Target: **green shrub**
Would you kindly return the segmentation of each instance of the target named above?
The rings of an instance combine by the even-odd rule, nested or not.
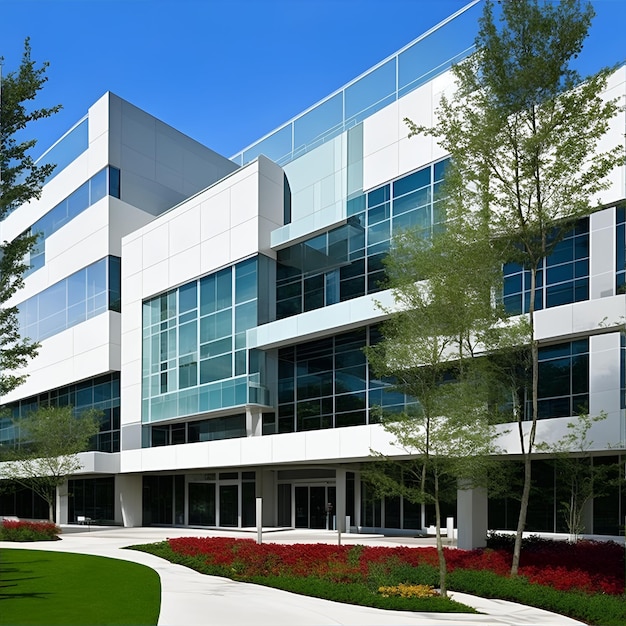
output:
[[[422,598],[384,597],[364,584],[346,584],[338,585],[327,580],[311,577],[278,576],[274,577],[256,577],[248,581],[308,596],[322,598],[338,602],[391,610],[431,612],[477,613],[473,609],[447,598],[438,597]]]
[[[370,588],[376,589],[381,586],[391,586],[404,583],[409,584],[422,584],[426,585],[439,586],[439,572],[437,567],[427,564],[421,564],[414,566],[401,561],[396,557],[392,557],[383,562],[374,562],[369,564],[367,580],[369,584]]]
[[[458,569],[449,574],[448,583],[450,589],[488,598],[496,598],[516,602],[568,616],[592,624],[603,626],[623,626],[626,622],[626,604],[624,597],[601,594],[591,595],[573,591],[561,591],[542,585],[530,583],[523,577],[507,578],[488,571]]]

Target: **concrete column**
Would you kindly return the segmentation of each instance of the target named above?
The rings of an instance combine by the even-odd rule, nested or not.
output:
[[[346,516],[346,470],[343,468],[336,468],[336,526],[337,530],[343,533],[347,532],[345,520]]]
[[[56,505],[55,520],[57,525],[69,523],[68,516],[69,495],[68,490],[68,481],[66,480],[63,484],[58,486],[56,490]]]
[[[124,527],[136,527],[142,525],[142,475],[126,475],[122,474],[115,477],[115,521],[122,523]]]
[[[361,483],[360,472],[355,471],[354,488],[354,495],[355,501],[354,505],[355,509],[355,519],[351,520],[352,526],[358,527],[362,526],[361,521],[361,509],[362,511],[361,502]]]
[[[248,408],[246,411],[246,435],[250,437],[262,436],[262,413],[258,410],[252,410]]]
[[[486,546],[486,538],[488,527],[488,503],[487,490],[483,488],[475,488],[471,489],[458,489],[457,494],[457,521],[458,537],[457,544],[458,548],[468,550]]]

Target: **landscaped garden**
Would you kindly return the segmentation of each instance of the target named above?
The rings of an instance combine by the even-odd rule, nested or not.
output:
[[[63,626],[95,624],[150,626],[157,625],[160,607],[160,580],[158,574],[149,567],[126,561],[96,556],[25,549],[1,549],[0,554],[0,625],[28,625]]]
[[[61,529],[52,522],[36,522],[16,520],[3,520],[0,524],[0,541],[15,541],[19,542],[42,541],[47,541],[59,539],[58,535],[61,533]]]
[[[343,602],[396,610],[473,612],[469,608],[437,595],[435,588],[438,581],[438,561],[436,548],[342,546],[323,544],[258,544],[250,539],[187,537],[134,547],[207,574],[266,585],[298,593]],[[492,536],[489,548],[470,551],[446,549],[449,589],[486,597],[510,600],[560,613],[588,623],[606,626],[626,624],[626,604],[624,594],[624,546],[611,542],[580,541],[574,544],[533,538],[524,541],[519,577],[509,578],[512,543],[506,536]]]

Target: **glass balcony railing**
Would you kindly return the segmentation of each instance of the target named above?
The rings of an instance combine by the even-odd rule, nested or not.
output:
[[[473,50],[480,8],[480,0],[474,0],[419,37],[413,42],[345,86],[266,136],[230,158],[241,166],[263,154],[280,165],[284,165],[354,126],[374,113],[447,70],[453,65],[469,55]]]

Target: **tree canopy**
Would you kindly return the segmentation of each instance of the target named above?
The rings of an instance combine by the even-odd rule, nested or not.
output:
[[[36,164],[31,155],[32,148],[36,145],[36,139],[32,135],[32,123],[52,115],[60,109],[60,105],[38,108],[31,105],[47,80],[46,74],[48,62],[38,66],[31,57],[31,47],[27,38],[19,69],[2,75],[0,81],[0,220],[5,219],[14,209],[40,196],[44,182],[54,169],[54,164]],[[38,234],[29,231],[9,241],[0,243],[0,396],[6,394],[23,382],[25,375],[18,373],[37,352],[37,345],[29,339],[20,336],[16,307],[6,304],[23,285],[24,273],[28,268],[26,255],[36,243]]]
[[[0,465],[0,478],[16,482],[30,488],[48,503],[50,521],[52,521],[57,487],[63,484],[68,477],[83,468],[77,453],[87,450],[90,439],[99,431],[98,412],[88,411],[76,417],[71,406],[53,407],[44,406],[34,411],[16,422],[15,427],[19,434],[19,439],[14,446],[4,451],[5,460]]]
[[[480,265],[495,267],[515,261],[529,273],[528,306],[517,320],[494,323],[494,312],[476,316],[464,306],[467,290],[485,293],[482,281],[493,274],[481,271],[476,279],[459,264],[457,268],[467,282],[460,285],[453,267],[449,278],[441,274],[444,285],[459,296],[459,315],[467,317],[468,336],[484,338],[483,350],[500,352],[502,347],[526,346],[531,357],[522,369],[529,371],[530,415],[525,416],[521,406],[515,412],[525,472],[512,572],[516,574],[531,485],[531,457],[535,451],[538,414],[538,343],[535,337],[535,312],[541,264],[578,220],[602,206],[602,192],[609,188],[611,170],[625,163],[623,137],[618,135],[613,144],[606,147],[610,126],[620,108],[620,102],[605,95],[608,79],[614,68],[606,68],[592,76],[582,78],[572,67],[572,61],[581,53],[594,13],[591,4],[573,0],[554,3],[535,0],[504,0],[496,5],[486,0],[476,39],[476,52],[452,69],[455,82],[453,94],[442,96],[433,127],[418,126],[407,120],[411,134],[431,135],[451,156],[444,187],[447,224],[461,244],[461,254],[453,246],[451,254],[437,244],[427,249],[435,255],[430,264],[456,257],[476,268],[472,256],[474,249]],[[504,357],[498,364],[502,376],[512,383],[517,367]],[[495,279],[491,289],[496,300],[500,292]],[[507,332],[487,332],[489,325],[495,330]]]

